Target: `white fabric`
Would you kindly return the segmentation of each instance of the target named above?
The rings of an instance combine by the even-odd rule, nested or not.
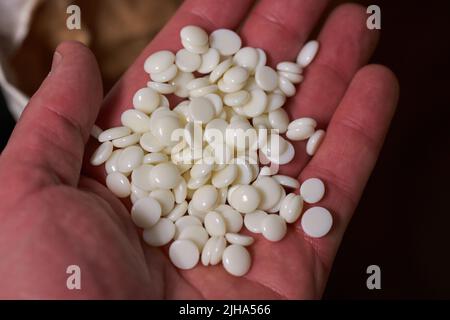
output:
[[[0,84],[9,109],[15,119],[17,120],[28,102],[29,98],[18,89],[12,85],[8,79],[8,71],[7,58],[22,42],[28,33],[32,12],[40,0],[2,0],[0,3]]]

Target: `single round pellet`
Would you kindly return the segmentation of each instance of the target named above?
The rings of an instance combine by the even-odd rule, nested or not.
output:
[[[246,274],[249,270],[251,265],[251,258],[249,252],[243,246],[235,244],[231,244],[223,251],[222,262],[224,267],[227,272],[235,276],[242,276]]]
[[[211,47],[217,49],[221,55],[226,56],[232,55],[240,49],[241,45],[241,40],[239,36],[234,31],[226,29],[218,29],[211,33],[209,37],[209,42]]]
[[[300,194],[304,200],[306,202],[310,204],[316,203],[320,201],[323,197],[325,192],[325,186],[321,179],[315,178],[311,178],[306,180],[302,183],[302,184],[300,188]]]
[[[280,241],[285,235],[287,231],[286,223],[284,219],[278,215],[274,214],[270,214],[261,221],[261,227],[263,236],[268,240],[273,242]]]
[[[169,256],[172,263],[177,267],[181,269],[186,270],[193,268],[198,263],[199,259],[199,251],[196,245],[192,241],[186,240],[176,240],[170,245],[169,250]]]
[[[171,66],[173,64],[175,59],[175,55],[171,52],[166,50],[162,50],[154,53],[148,57],[145,61],[144,66],[144,70],[148,73],[156,73],[161,72],[165,70]]]
[[[113,172],[109,174],[108,174],[106,178],[106,185],[111,192],[116,196],[120,198],[124,198],[129,196],[131,192],[131,186],[129,181],[127,177],[123,174],[119,172]]]
[[[312,207],[305,211],[302,217],[301,221],[301,225],[304,232],[309,236],[315,238],[319,238],[325,236],[329,232],[331,228],[333,223],[333,219],[331,213],[326,209],[322,207]]]
[[[161,218],[155,225],[148,229],[145,229],[143,233],[143,238],[145,242],[151,246],[157,247],[165,245],[169,243],[173,238],[175,234],[175,227],[174,223],[170,220],[166,218]]]
[[[149,228],[157,223],[161,216],[161,207],[159,203],[154,199],[150,197],[146,197],[139,200],[135,202],[131,210],[131,217],[134,223],[138,226],[142,228]]]

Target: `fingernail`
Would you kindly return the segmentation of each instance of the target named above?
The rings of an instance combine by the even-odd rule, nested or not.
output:
[[[53,57],[51,69],[51,72],[55,70],[56,70],[57,66],[59,65],[61,60],[62,60],[62,55],[57,51],[55,51]]]

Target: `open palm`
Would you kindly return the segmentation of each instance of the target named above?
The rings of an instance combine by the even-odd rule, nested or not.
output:
[[[287,236],[281,242],[273,243],[256,236],[256,242],[250,249],[254,262],[248,274],[240,279],[227,274],[221,266],[209,267],[198,266],[192,270],[180,271],[172,266],[163,250],[146,246],[140,239],[140,232],[132,224],[125,205],[117,199],[99,182],[104,180],[103,168],[81,167],[84,153],[89,155],[95,143],[91,141],[85,151],[85,144],[94,121],[103,129],[119,124],[120,114],[130,106],[134,92],[146,84],[148,76],[143,69],[143,61],[153,52],[164,49],[175,50],[180,49],[179,30],[187,24],[198,25],[209,31],[219,28],[238,29],[245,45],[264,49],[268,55],[268,64],[274,66],[278,61],[294,60],[302,45],[307,39],[327,6],[327,0],[262,0],[255,4],[250,0],[187,0],[172,19],[138,58],[102,102],[101,83],[97,65],[90,51],[78,43],[64,43],[58,47],[52,71],[30,102],[0,158],[0,218],[0,273],[3,279],[0,297],[69,298],[217,298],[231,299],[272,298],[318,298],[322,295],[332,263],[345,229],[352,215],[377,158],[397,102],[398,84],[392,73],[384,67],[376,65],[365,66],[376,45],[377,33],[366,28],[366,14],[364,8],[356,5],[341,5],[330,14],[318,36],[321,47],[320,53],[305,74],[305,80],[286,106],[292,118],[308,116],[318,120],[319,127],[327,129],[326,139],[313,159],[306,156],[304,142],[296,143],[297,152],[294,161],[280,170],[303,180],[312,176],[321,178],[327,186],[327,193],[321,204],[332,212],[334,220],[333,229],[325,238],[309,239],[297,225],[290,226]],[[67,290],[66,285],[66,267],[73,264],[79,265],[82,271],[82,290]]]

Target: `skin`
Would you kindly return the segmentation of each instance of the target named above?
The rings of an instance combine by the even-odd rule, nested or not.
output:
[[[294,161],[281,170],[302,180],[316,176],[326,182],[327,194],[320,204],[332,212],[334,224],[329,234],[319,239],[309,238],[296,223],[289,226],[287,235],[281,242],[271,243],[254,234],[256,241],[249,249],[253,258],[252,268],[243,278],[228,275],[220,265],[206,268],[201,265],[187,272],[174,269],[167,257],[167,248],[151,248],[141,242],[141,232],[132,225],[126,205],[112,195],[102,184],[104,180],[103,168],[83,165],[83,157],[88,158],[98,143],[88,141],[90,130],[95,121],[103,128],[119,125],[121,113],[130,106],[134,92],[146,84],[148,77],[143,70],[143,62],[150,53],[163,49],[176,50],[181,46],[178,35],[181,27],[190,24],[198,25],[209,31],[219,28],[239,28],[245,45],[262,48],[268,53],[270,66],[284,60],[293,60],[323,13],[328,1],[320,0],[293,0],[279,1],[263,0],[253,6],[250,0],[219,0],[213,1],[187,0],[158,36],[151,42],[103,101],[100,73],[92,53],[80,43],[64,42],[57,48],[51,72],[29,103],[0,158],[0,257],[0,298],[139,298],[278,299],[321,298],[332,263],[341,240],[376,161],[397,103],[399,89],[396,78],[386,67],[366,64],[376,46],[378,35],[364,26],[367,16],[363,7],[347,3],[335,8],[327,18],[318,36],[322,47],[316,59],[305,72],[305,80],[286,107],[292,117],[310,116],[318,120],[319,126],[328,130],[320,149],[313,158],[306,156],[304,142],[295,143],[297,155]],[[66,289],[67,266],[74,264],[81,267],[82,290]]]

